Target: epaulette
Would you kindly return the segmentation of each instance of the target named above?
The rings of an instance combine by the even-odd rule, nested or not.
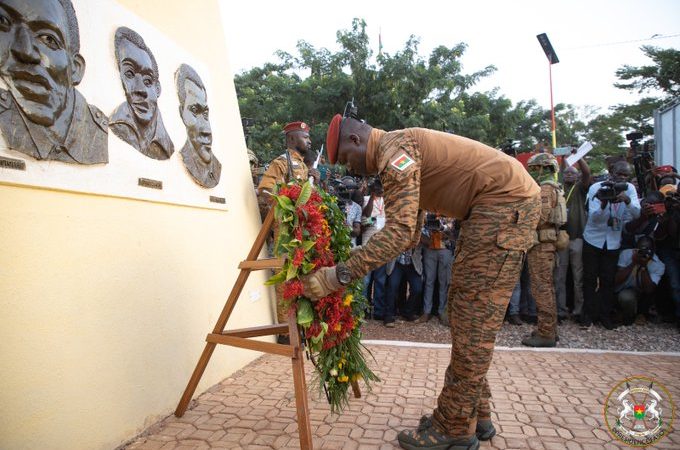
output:
[[[88,104],[89,109],[93,120],[103,131],[108,133],[108,119],[106,115],[98,108],[92,104]]]
[[[11,106],[12,98],[11,100],[11,95],[8,90],[0,89],[0,109],[3,111],[9,109]]]

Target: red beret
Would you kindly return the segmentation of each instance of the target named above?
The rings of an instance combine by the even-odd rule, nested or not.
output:
[[[296,121],[298,122],[293,122],[289,123],[284,126],[283,131],[286,134],[296,131],[305,131],[309,133],[310,129],[309,125],[304,122]]]
[[[330,164],[335,164],[337,161],[337,156],[340,130],[340,126],[342,121],[342,117],[340,114],[336,114],[332,119],[329,125],[326,138],[326,148],[328,155]]]

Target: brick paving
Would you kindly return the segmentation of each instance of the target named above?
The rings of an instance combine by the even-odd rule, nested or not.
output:
[[[499,434],[489,442],[483,442],[481,449],[561,449],[578,450],[630,448],[612,438],[607,431],[603,416],[604,398],[620,380],[633,375],[642,375],[656,379],[668,388],[677,405],[680,394],[680,354],[645,354],[497,349],[488,376],[492,388],[493,418]],[[215,386],[195,400],[182,418],[170,416],[150,428],[124,448],[132,450],[240,449],[299,449],[294,392],[289,361],[280,356],[264,355],[245,368]],[[444,373],[449,360],[450,349],[440,345],[409,346],[368,344],[377,361],[371,365],[383,381],[360,399],[353,399],[342,415],[331,415],[327,403],[310,392],[311,425],[315,448],[330,449],[398,449],[396,437],[399,430],[415,428],[422,414],[431,412],[443,383]],[[680,432],[674,430],[652,448],[680,449]],[[312,364],[306,364],[308,384],[312,384]]]

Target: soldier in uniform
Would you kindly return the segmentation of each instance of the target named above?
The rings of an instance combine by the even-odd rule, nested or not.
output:
[[[535,237],[535,244],[527,254],[531,293],[536,302],[538,323],[536,331],[521,341],[523,345],[535,347],[554,347],[556,343],[557,319],[557,309],[554,288],[553,271],[555,266],[556,244],[560,226],[566,222],[566,204],[561,186],[555,181],[558,170],[558,164],[556,159],[552,154],[543,153],[532,156],[527,163],[529,172],[539,185],[541,190],[541,211]]]
[[[384,187],[386,226],[364,246],[353,252],[346,263],[319,270],[303,279],[305,294],[312,298],[322,297],[394,258],[402,251],[418,243],[423,216],[419,210],[431,210],[462,221],[448,298],[452,340],[452,358],[446,372],[445,383],[433,415],[424,416],[417,430],[400,432],[398,436],[399,444],[406,449],[431,448],[478,449],[480,440],[488,439],[496,433],[491,420],[489,400],[490,392],[486,376],[492,357],[496,334],[501,327],[509,298],[518,278],[526,252],[531,246],[540,211],[540,189],[518,161],[481,143],[463,137],[427,129],[413,128],[389,132],[382,131],[354,118],[336,115],[330,123],[326,143],[330,162],[344,164],[355,174],[370,175],[378,174]]]
[[[272,198],[269,194],[274,192],[274,188],[277,184],[294,181],[302,183],[308,179],[308,169],[304,161],[304,156],[311,148],[311,140],[309,134],[310,129],[306,122],[291,122],[284,126],[283,131],[286,141],[287,151],[272,161],[263,175],[257,188],[258,202],[263,219],[272,205]],[[288,309],[282,307],[282,285],[276,285],[276,310],[278,323],[286,323]],[[278,341],[283,344],[287,340],[287,336],[279,336]]]
[[[0,75],[9,90],[0,89],[0,127],[8,148],[40,160],[53,160],[69,163],[90,165],[108,162],[108,119],[97,107],[90,105],[76,87],[84,77],[85,61],[80,53],[79,28],[73,5],[69,0],[58,1],[40,0],[29,1],[2,1],[0,13],[5,19],[0,40]]]

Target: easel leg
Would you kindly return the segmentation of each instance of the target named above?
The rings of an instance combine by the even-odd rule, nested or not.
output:
[[[182,417],[186,410],[190,402],[213,352],[216,346],[216,343],[207,343],[199,360],[176,409],[175,414],[176,417]]]
[[[313,448],[307,394],[307,388],[305,378],[303,349],[301,343],[296,321],[295,314],[289,314],[288,320],[290,341],[292,346],[296,348],[295,356],[292,358],[293,378],[295,391],[297,415],[297,420],[299,432],[300,445],[302,450],[310,450]]]

